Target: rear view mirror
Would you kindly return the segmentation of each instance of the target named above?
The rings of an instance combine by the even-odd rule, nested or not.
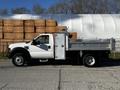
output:
[[[69,38],[72,38],[73,37],[70,33],[69,36]]]
[[[32,42],[33,45],[36,45],[37,44],[35,39],[33,39]]]

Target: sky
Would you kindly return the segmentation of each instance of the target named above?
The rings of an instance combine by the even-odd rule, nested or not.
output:
[[[43,8],[47,8],[56,3],[57,2],[59,1],[57,0],[0,0],[0,8],[4,8],[11,9],[17,7],[25,7],[29,9],[31,9],[34,4],[40,4]]]

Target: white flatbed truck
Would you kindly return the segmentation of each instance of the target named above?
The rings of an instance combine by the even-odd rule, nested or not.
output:
[[[31,41],[26,43],[17,43],[9,45],[9,58],[12,58],[12,63],[16,66],[23,66],[27,63],[34,59],[41,60],[41,61],[52,60],[63,60],[63,61],[67,59],[71,59],[74,61],[72,62],[77,61],[82,62],[84,66],[91,67],[98,65],[99,62],[102,62],[102,58],[108,58],[110,52],[115,50],[115,41],[113,38],[109,39],[103,39],[85,40],[79,39],[74,42],[73,43],[70,39],[69,33],[66,31],[62,31],[64,32],[49,33],[45,33],[41,34],[36,37]]]

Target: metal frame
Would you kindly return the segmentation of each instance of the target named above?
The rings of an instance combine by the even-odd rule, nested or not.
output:
[[[114,50],[115,44],[114,39],[100,39],[98,40],[78,40],[75,42],[70,42],[69,46],[69,50],[73,51],[75,50],[79,51],[77,50],[111,50],[109,51]]]

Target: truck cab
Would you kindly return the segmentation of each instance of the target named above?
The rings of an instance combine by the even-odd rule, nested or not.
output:
[[[63,31],[63,34],[62,32],[60,33],[53,33],[55,34],[51,33],[52,34],[48,33],[50,34],[45,33],[41,34],[34,38],[33,39],[33,40],[27,43],[17,43],[9,45],[9,58],[12,58],[12,61],[14,65],[18,66],[22,66],[28,62],[33,59],[45,60],[48,59],[57,59],[55,60],[61,59],[65,59],[65,51],[67,47],[65,46],[67,45],[66,41],[68,41],[66,37],[66,35]]]
[[[28,51],[30,52],[30,56],[33,58],[54,58],[54,51],[53,53],[54,49],[54,42],[53,35],[51,34],[40,34],[39,36],[33,39],[31,43],[30,43],[28,47]]]

